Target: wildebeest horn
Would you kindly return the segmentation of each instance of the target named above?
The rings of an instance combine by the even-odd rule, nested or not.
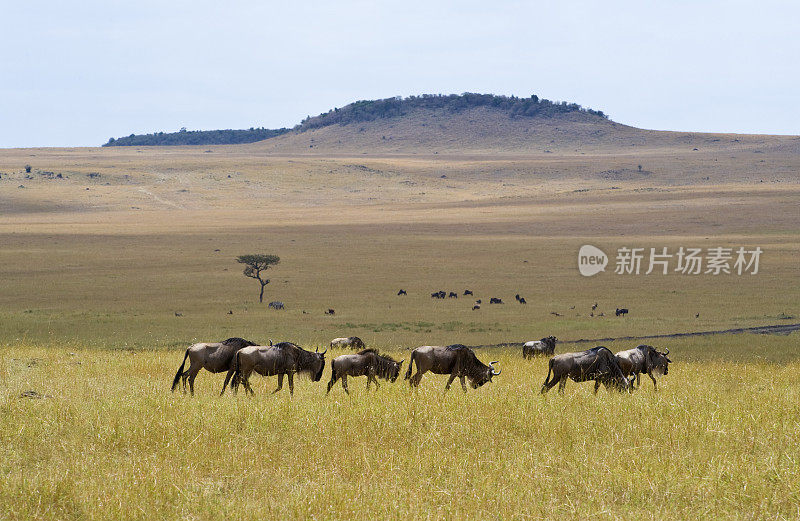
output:
[[[269,339],[269,345],[272,346],[273,346],[273,340],[271,339]]]
[[[490,366],[492,369],[492,374],[494,375],[498,375],[500,374],[502,370],[495,370],[494,365],[495,364],[499,362],[497,361],[492,361],[491,363],[490,361]]]
[[[663,354],[665,355],[665,356],[669,354],[669,350],[670,349],[666,348]]]

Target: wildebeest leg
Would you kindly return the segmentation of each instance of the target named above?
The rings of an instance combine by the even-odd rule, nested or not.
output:
[[[288,383],[291,397],[292,396],[293,396],[293,373],[289,372],[287,376],[288,378]]]
[[[247,373],[247,374],[241,376],[241,382],[245,389],[247,393],[248,393],[252,396],[255,394],[249,383],[249,378],[251,373]]]
[[[329,393],[332,387],[339,378],[335,371],[333,371],[331,376],[331,380],[328,383],[327,388],[326,395]]]
[[[278,376],[278,387],[270,394],[274,394],[276,393],[282,389],[283,382],[283,378],[284,374],[280,373],[276,376]]]
[[[188,381],[191,395],[194,396],[194,386],[193,388],[194,381],[201,368],[200,366],[194,367],[190,366],[188,373]]]
[[[450,387],[452,383],[456,377],[456,376],[454,373],[450,375],[450,376],[445,387],[445,391],[449,390]]]
[[[652,374],[652,372],[648,372],[648,376],[650,377],[653,382],[654,386],[654,388],[657,392],[657,382],[655,378]],[[637,377],[638,379],[638,375],[637,373]]]
[[[601,384],[600,380],[595,380],[594,391],[595,396],[598,392],[599,388]]]
[[[467,391],[467,388],[465,382],[465,377],[463,376],[460,377],[460,382],[463,390],[466,394]]]
[[[346,393],[349,395],[349,390],[347,384],[347,376],[346,374],[342,376],[342,386]]]
[[[423,374],[418,367],[417,372],[410,380],[410,385],[413,387],[418,387],[421,380]]]
[[[224,393],[235,371],[234,369],[231,369],[227,372],[226,377],[220,395],[220,396],[224,395]]]
[[[558,390],[559,394],[564,394],[564,390],[567,382],[567,378],[565,374],[559,381],[559,386]]]
[[[640,387],[640,373],[637,372],[636,375],[636,386],[639,387]],[[653,378],[651,373],[648,372],[648,375],[652,378]]]

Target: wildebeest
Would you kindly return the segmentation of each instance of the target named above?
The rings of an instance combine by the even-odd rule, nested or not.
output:
[[[271,346],[254,346],[246,347],[236,353],[231,371],[233,377],[231,383],[233,391],[237,392],[239,384],[243,385],[246,391],[253,395],[254,393],[249,383],[249,378],[253,371],[264,376],[278,375],[278,385],[273,394],[281,390],[283,383],[283,376],[287,374],[290,393],[293,395],[293,377],[295,373],[307,373],[315,383],[321,379],[324,368],[327,349],[321,353],[308,351],[291,342],[282,342]]]
[[[327,315],[335,315],[335,310],[332,308],[330,308],[325,311],[326,316]]]
[[[456,377],[460,378],[462,389],[466,392],[465,376],[470,380],[470,384],[474,389],[492,381],[492,376],[499,375],[501,371],[495,371],[493,364],[498,362],[493,360],[489,365],[480,362],[472,349],[460,344],[446,346],[422,346],[413,350],[405,377],[412,387],[417,387],[424,373],[430,371],[436,374],[450,374],[445,390],[449,389],[453,381]],[[417,365],[417,373],[411,376],[415,361]]]
[[[330,347],[346,348],[348,347],[352,349],[364,349],[365,347],[363,340],[355,336],[349,337],[342,337],[333,339],[330,343]]]
[[[519,301],[521,297],[519,296],[521,295],[517,294],[515,296],[515,300],[518,301]]]
[[[471,295],[469,296],[473,295],[473,293],[472,291],[467,289],[467,290],[464,291],[464,296]]]
[[[522,355],[523,353],[523,358],[532,358],[537,355],[553,356],[557,340],[555,336],[549,336],[537,341],[530,341],[523,344]]]
[[[255,343],[238,337],[233,337],[218,343],[196,343],[186,349],[184,358],[174,378],[171,389],[174,392],[182,378],[184,392],[186,392],[187,380],[192,396],[194,392],[193,383],[200,370],[204,368],[211,373],[218,373],[230,370],[236,353],[243,348],[256,345]],[[183,371],[187,358],[191,361],[188,370]],[[226,386],[230,377],[226,377],[225,384]]]
[[[446,294],[447,295],[445,291],[441,290],[433,293],[431,295],[432,298],[441,299],[442,299],[446,298]]]
[[[481,309],[481,308],[480,304],[477,304],[477,303],[473,305],[472,310],[477,310]]]
[[[382,378],[394,382],[398,377],[403,361],[398,362],[389,357],[381,355],[374,349],[365,349],[356,354],[340,355],[331,361],[331,378],[328,384],[326,395],[339,378],[342,382],[342,386],[348,395],[347,376],[367,376],[367,389],[369,389],[371,381],[375,383],[376,387],[380,387],[376,377]]]
[[[268,304],[268,307],[274,309],[278,310],[282,310],[285,309],[284,303],[279,301],[273,301]]]
[[[669,353],[669,348],[662,353],[656,350],[653,346],[647,345],[640,345],[635,348],[616,353],[616,359],[624,375],[627,377],[635,376],[637,387],[640,383],[640,374],[646,372],[653,382],[655,390],[657,390],[657,384],[653,372],[664,375],[668,374],[668,366],[671,361],[667,356]]]
[[[615,312],[616,316],[626,315],[629,311],[627,308],[616,308],[616,310]]]
[[[489,303],[492,304],[503,304],[502,299],[500,298],[491,297]]]
[[[623,373],[614,354],[607,347],[599,346],[582,352],[568,353],[558,355],[550,359],[547,377],[541,388],[541,393],[543,394],[559,383],[558,393],[563,394],[568,377],[576,382],[595,380],[594,392],[597,393],[600,384],[623,390],[629,389],[629,382]]]
[[[525,298],[524,297],[520,297],[519,301],[517,301],[521,304],[525,304],[527,303]]]
[[[455,292],[450,291],[448,295],[448,298],[458,298],[458,294]]]
[[[407,294],[406,290],[402,289],[400,289],[397,294],[399,296],[403,295],[407,295]]]

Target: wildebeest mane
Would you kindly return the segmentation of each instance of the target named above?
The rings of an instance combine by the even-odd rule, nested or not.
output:
[[[449,350],[457,351],[455,366],[453,369],[458,369],[460,373],[468,377],[472,380],[479,380],[483,378],[483,373],[487,367],[477,357],[472,349],[468,348],[462,344],[454,344],[446,347]]]
[[[244,339],[239,337],[233,337],[225,340],[220,343],[222,344],[237,349],[241,349],[245,347],[259,345],[255,343]]]
[[[375,369],[376,376],[385,379],[391,379],[394,375],[394,369],[397,362],[391,357],[379,354],[377,350],[373,348],[368,348],[356,353],[361,356],[373,354],[372,358]]]

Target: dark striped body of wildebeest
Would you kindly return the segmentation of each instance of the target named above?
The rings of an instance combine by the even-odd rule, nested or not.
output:
[[[489,303],[492,304],[503,304],[502,300],[501,298],[491,297]]]
[[[428,371],[438,374],[450,374],[445,390],[449,389],[455,378],[460,378],[462,389],[466,392],[465,378],[468,378],[472,387],[477,388],[492,380],[492,376],[499,375],[501,371],[495,371],[493,365],[498,361],[492,361],[488,366],[479,360],[472,349],[460,344],[456,344],[448,346],[422,346],[413,350],[405,377],[412,387],[417,387],[423,375]],[[412,372],[416,361],[417,372],[412,376]]]
[[[595,381],[594,393],[597,393],[598,388],[602,384],[609,388],[616,388],[620,390],[629,390],[629,381],[623,373],[614,354],[607,347],[599,346],[582,352],[568,353],[557,355],[549,360],[549,368],[547,377],[541,388],[542,395],[559,383],[559,393],[563,393],[568,378],[576,382]]]
[[[403,295],[407,295],[407,294],[406,290],[402,289],[400,289],[397,294],[399,296]]]
[[[345,391],[348,395],[347,377],[367,376],[367,389],[371,388],[370,383],[374,382],[377,388],[379,384],[377,378],[385,379],[394,382],[398,377],[403,361],[398,362],[387,356],[380,355],[375,349],[365,349],[356,354],[340,355],[331,361],[331,378],[328,384],[326,395],[339,378]]]
[[[321,379],[324,368],[327,349],[321,353],[308,351],[291,342],[282,342],[271,346],[250,346],[239,351],[234,358],[231,385],[234,392],[238,391],[239,384],[243,385],[246,391],[253,395],[254,393],[249,383],[249,378],[254,371],[263,376],[278,375],[278,385],[273,394],[282,389],[284,374],[288,377],[289,391],[293,394],[293,378],[295,373],[304,373],[309,375],[314,383]]]
[[[442,299],[446,298],[447,294],[445,291],[441,290],[433,293],[431,293],[431,297],[434,298],[438,299]]]
[[[617,317],[622,316],[628,314],[629,310],[626,308],[616,308],[616,309],[615,313]]]
[[[530,341],[523,344],[522,355],[523,353],[523,358],[532,358],[538,355],[550,356],[554,355],[557,339],[553,336],[549,336],[537,341]]]
[[[468,296],[468,295],[472,296],[473,294],[473,292],[472,291],[467,289],[467,290],[464,291],[464,296]]]
[[[274,309],[278,310],[282,310],[285,309],[284,303],[279,301],[273,301],[268,304],[268,307]]]
[[[187,348],[183,361],[174,378],[171,389],[174,393],[181,379],[183,383],[183,391],[186,392],[187,380],[192,396],[194,392],[193,383],[200,370],[205,369],[212,373],[218,373],[230,370],[236,353],[243,348],[257,344],[237,337],[233,337],[218,343],[197,343]],[[190,361],[190,367],[184,372],[184,368],[187,357]],[[226,386],[229,380],[229,375],[224,382]]]
[[[635,376],[637,386],[640,386],[640,374],[644,373],[648,375],[653,382],[655,390],[657,390],[657,383],[653,373],[664,375],[668,374],[668,366],[671,361],[667,356],[669,353],[669,348],[663,353],[656,350],[653,346],[647,345],[641,345],[632,349],[618,352],[615,356],[623,374],[627,377]]]

